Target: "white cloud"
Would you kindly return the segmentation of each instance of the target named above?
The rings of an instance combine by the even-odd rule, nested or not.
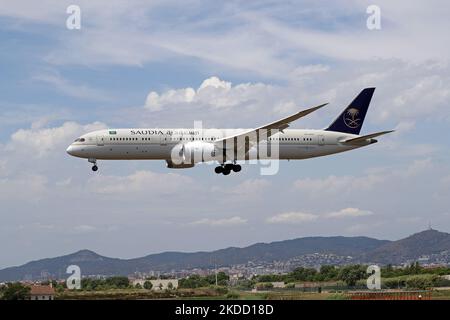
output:
[[[319,219],[352,218],[356,218],[360,217],[369,216],[373,214],[373,212],[356,208],[345,208],[340,210],[326,213],[316,214],[309,213],[303,212],[290,212],[278,214],[273,216],[266,219],[266,222],[272,224],[288,224],[292,223],[296,224],[300,224],[308,222],[315,221]]]
[[[38,203],[43,197],[48,196],[49,188],[49,178],[41,174],[31,173],[20,173],[13,176],[9,175],[4,177],[0,177],[0,198],[5,209],[7,204],[13,204],[19,201],[29,203]]]
[[[146,99],[145,107],[152,111],[156,111],[160,110],[162,106],[166,104],[170,104],[189,103],[193,101],[196,94],[193,88],[185,88],[187,89],[170,90],[166,92],[160,96],[158,93],[153,91],[149,93]]]
[[[165,194],[172,195],[176,192],[188,188],[191,190],[195,187],[192,179],[186,176],[174,173],[167,173],[167,174],[148,171],[138,171],[126,176],[97,175],[89,179],[87,184],[89,189],[93,192],[99,194],[111,195],[122,194],[132,194],[138,196],[148,196],[148,194]]]
[[[330,176],[318,178],[310,178],[298,179],[293,182],[293,186],[297,190],[314,197],[326,195],[355,195],[362,192],[367,193],[385,185],[393,185],[399,182],[407,182],[413,178],[427,173],[433,169],[434,165],[431,158],[425,158],[412,161],[408,164],[404,165],[400,168],[385,167],[368,169],[366,173],[356,176],[347,175],[343,176],[330,175]]]
[[[293,78],[308,77],[315,75],[318,73],[324,73],[329,71],[330,67],[326,65],[318,64],[315,64],[311,65],[305,65],[297,67],[293,72],[292,75]]]
[[[360,235],[362,234],[366,234],[372,230],[377,229],[384,227],[385,227],[385,222],[381,221],[374,221],[374,222],[363,224],[365,223],[360,223],[351,225],[346,228],[345,227],[345,232],[352,234],[356,234]]]
[[[398,174],[406,178],[414,177],[418,175],[422,174],[428,171],[433,168],[433,163],[431,158],[427,158],[425,159],[415,160],[405,168],[405,170],[400,171]]]
[[[6,175],[7,171],[7,161],[3,159],[0,159],[0,177],[4,175]],[[1,149],[1,144],[0,146],[0,151]]]
[[[190,224],[195,225],[204,225],[218,227],[224,227],[231,226],[242,225],[247,223],[247,219],[242,218],[238,216],[235,216],[230,218],[216,219],[212,219],[206,218],[195,221]]]
[[[45,83],[67,95],[71,97],[82,99],[92,100],[97,101],[108,101],[112,100],[111,96],[104,92],[86,85],[79,85],[71,83],[70,81],[62,77],[59,73],[55,72],[48,72],[44,73],[38,74],[32,77],[32,81],[33,80]]]
[[[72,228],[75,233],[83,233],[81,234],[94,232],[98,229],[94,226],[90,225],[78,225]]]
[[[229,189],[223,189],[223,186],[216,186],[211,189],[215,192],[218,192],[246,197],[256,196],[261,194],[267,190],[271,185],[268,180],[259,178],[253,179],[247,179]]]
[[[30,23],[51,24],[58,44],[47,56],[47,61],[57,64],[107,65],[112,64],[141,66],[149,62],[182,57],[198,59],[206,65],[284,79],[294,79],[302,75],[326,71],[320,64],[312,68],[296,68],[312,60],[351,61],[373,61],[377,59],[398,59],[409,62],[413,61],[448,60],[449,44],[443,40],[450,25],[445,11],[437,13],[431,8],[446,8],[445,1],[433,1],[432,5],[420,2],[407,6],[391,1],[378,2],[382,9],[383,29],[378,31],[368,31],[365,25],[367,2],[347,0],[336,5],[328,5],[307,1],[307,11],[302,4],[296,8],[281,3],[257,6],[250,6],[243,2],[230,4],[208,5],[202,2],[188,1],[181,10],[178,2],[132,0],[126,3],[118,1],[78,1],[83,13],[97,18],[82,21],[82,32],[75,37],[68,37],[61,22],[70,1],[42,1],[35,3],[24,0],[3,3],[0,9],[0,15],[25,24]],[[160,11],[178,13],[167,16]],[[417,50],[416,43],[422,43],[421,50]]]
[[[404,143],[408,138],[406,134],[417,130],[416,124],[423,121],[435,122],[450,121],[450,110],[447,106],[450,90],[444,85],[450,81],[450,66],[446,65],[430,68],[430,62],[411,64],[396,60],[378,60],[368,64],[361,63],[337,65],[301,65],[296,67],[301,69],[324,70],[328,71],[316,73],[309,79],[298,77],[284,84],[264,83],[233,83],[217,77],[206,78],[198,87],[173,88],[160,92],[152,91],[148,93],[145,109],[153,112],[149,113],[136,112],[136,120],[145,123],[154,122],[159,124],[191,126],[194,120],[202,120],[206,127],[253,127],[320,103],[330,102],[329,106],[292,124],[293,128],[322,128],[330,124],[336,116],[357,94],[365,86],[373,86],[377,87],[363,130],[379,130],[395,128],[398,132],[382,138],[385,143],[391,141],[398,147],[407,148],[419,142]],[[239,117],[232,116],[239,113]],[[181,112],[184,116],[179,118]]]
[[[276,215],[271,217],[266,220],[268,223],[275,224],[286,224],[295,223],[293,224],[308,222],[316,220],[320,217],[319,216],[313,214],[301,212],[287,212],[289,213],[284,213]]]
[[[387,118],[392,117],[392,112],[387,111],[389,110],[395,112],[398,116],[411,118],[426,115],[435,115],[446,104],[450,97],[450,90],[447,85],[448,75],[435,74],[431,75],[424,74],[423,78],[418,78],[415,83],[403,90],[400,90],[393,100],[392,108],[388,109],[381,114],[382,117]]]
[[[400,121],[394,129],[395,130],[397,135],[407,133],[411,131],[415,128],[416,124],[417,123],[413,120],[406,120],[404,121]]]
[[[384,183],[387,177],[383,174],[375,173],[369,173],[362,176],[338,176],[332,175],[322,178],[309,178],[299,179],[294,181],[294,188],[305,193],[314,194],[329,194],[345,192],[352,192],[356,190],[369,190],[375,186]]]
[[[339,218],[354,217],[358,217],[371,215],[374,213],[368,210],[363,210],[356,208],[346,208],[338,211],[327,213],[325,216],[329,218]]]
[[[253,84],[247,83],[239,84],[234,86],[229,82],[222,80],[214,76],[204,80],[197,89],[192,88],[172,89],[160,94],[152,90],[148,95],[144,106],[151,111],[156,111],[167,108],[179,108],[180,106],[188,106],[192,105],[214,109],[232,108],[244,104],[253,104],[257,101],[262,101],[270,91],[271,86],[258,83]]]
[[[86,125],[82,125],[75,122],[66,122],[59,127],[26,129],[20,129],[11,135],[11,140],[6,147],[8,150],[28,153],[31,156],[44,157],[56,150],[60,150],[60,152],[65,152],[65,148],[76,138],[83,133],[106,128],[105,124],[98,122],[91,123]]]

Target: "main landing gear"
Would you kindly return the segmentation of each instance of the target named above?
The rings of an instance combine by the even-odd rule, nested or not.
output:
[[[231,171],[237,172],[241,171],[242,168],[241,165],[237,164],[233,163],[235,164],[223,164],[215,168],[215,173],[219,174],[221,173],[224,175],[228,175],[232,172]]]
[[[87,160],[91,163],[93,163],[92,170],[92,171],[96,172],[98,169],[97,163],[96,159],[91,158]]]

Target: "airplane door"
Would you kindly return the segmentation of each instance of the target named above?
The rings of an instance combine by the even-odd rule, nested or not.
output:
[[[320,145],[324,145],[325,143],[325,139],[324,135],[319,135],[318,138],[318,144]]]
[[[104,144],[104,137],[102,136],[97,136],[96,138],[97,146],[103,146]]]
[[[168,144],[167,143],[168,136],[164,134],[160,135],[160,145],[164,146]]]

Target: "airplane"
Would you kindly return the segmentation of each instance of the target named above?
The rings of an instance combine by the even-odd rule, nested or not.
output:
[[[219,164],[215,169],[215,173],[219,174],[228,175],[232,172],[239,172],[242,168],[238,162],[259,159],[270,159],[275,158],[281,160],[297,160],[329,155],[343,152],[366,146],[378,142],[374,138],[394,131],[383,131],[365,135],[359,135],[375,88],[365,88],[359,94],[327,128],[321,130],[299,129],[287,129],[293,121],[297,120],[327,105],[327,103],[303,110],[284,118],[253,129],[203,129],[199,128],[173,129],[148,128],[114,129],[99,130],[85,134],[76,139],[66,150],[69,155],[86,159],[93,164],[92,171],[98,171],[97,160],[165,160],[168,168],[175,169],[191,168],[202,162],[215,162]]]

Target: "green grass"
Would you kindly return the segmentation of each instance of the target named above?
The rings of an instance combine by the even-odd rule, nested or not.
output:
[[[67,291],[57,294],[56,299],[83,300],[88,300],[117,299],[126,300],[149,299],[169,299],[192,300],[209,300],[218,299],[241,300],[344,300],[349,298],[344,292],[324,292],[320,293],[314,292],[304,292],[296,290],[271,291],[261,292],[255,292],[236,290],[230,290],[226,293],[218,293],[214,288],[198,288],[194,289],[181,289],[170,291],[156,292],[143,289],[116,289],[93,291]],[[443,300],[450,300],[450,290],[434,290],[432,294],[432,299]]]

